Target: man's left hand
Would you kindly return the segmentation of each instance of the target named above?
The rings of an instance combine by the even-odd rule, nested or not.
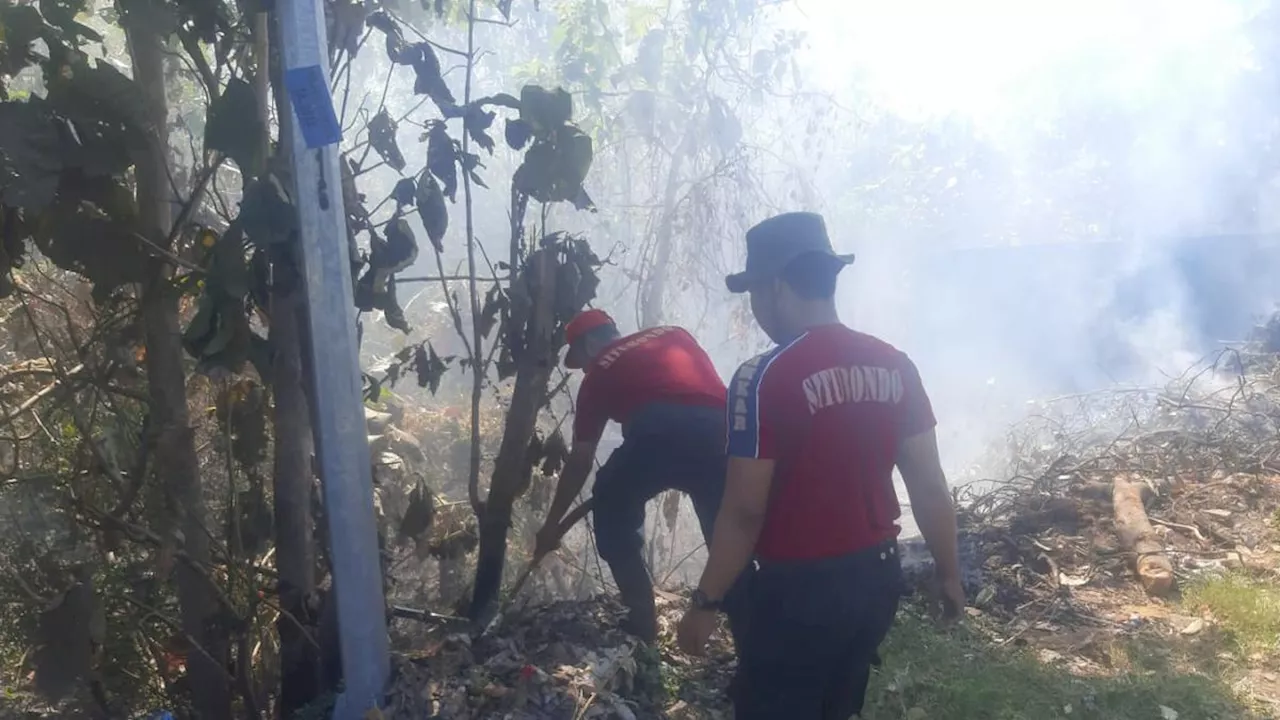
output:
[[[716,629],[718,622],[717,614],[713,611],[694,608],[689,608],[685,613],[678,627],[678,646],[681,651],[689,655],[700,656],[705,655],[706,647],[712,633]]]

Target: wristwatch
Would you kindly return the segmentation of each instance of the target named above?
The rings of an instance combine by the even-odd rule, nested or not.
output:
[[[713,600],[709,598],[705,592],[700,589],[695,589],[691,595],[691,604],[694,609],[708,611],[718,611],[722,608],[723,600]]]

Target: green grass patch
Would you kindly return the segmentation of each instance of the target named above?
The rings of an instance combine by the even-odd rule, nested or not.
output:
[[[1276,651],[1280,641],[1280,586],[1252,578],[1240,572],[1225,575],[1206,577],[1190,585],[1183,593],[1183,604],[1190,611],[1198,612],[1207,610],[1213,618],[1237,643],[1243,652]]]
[[[906,607],[899,614],[896,626],[881,652],[885,664],[872,680],[864,720],[924,720],[943,717],[948,720],[1048,720],[1052,718],[1099,720],[1171,720],[1176,715],[1177,720],[1241,720],[1255,716],[1235,696],[1222,678],[1173,669],[1179,664],[1136,662],[1107,676],[1078,676],[1055,664],[1044,664],[1023,649],[997,646],[970,626],[940,629],[916,608]],[[1140,655],[1131,649],[1121,648],[1118,653]]]

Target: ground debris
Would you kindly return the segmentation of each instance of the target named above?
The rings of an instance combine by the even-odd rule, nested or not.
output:
[[[646,646],[617,627],[625,611],[614,599],[605,595],[582,601],[564,601],[508,613],[498,629],[478,637],[441,627],[430,632],[420,651],[396,657],[392,686],[386,699],[387,718],[436,718],[490,720],[536,720],[682,718],[688,720],[729,717],[723,690],[732,671],[732,655],[727,647],[717,647],[709,660],[692,661],[674,650],[674,631],[684,604],[681,597],[663,592],[659,597],[660,625],[663,635],[657,648]]]

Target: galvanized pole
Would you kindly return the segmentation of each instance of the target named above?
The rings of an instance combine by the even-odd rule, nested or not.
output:
[[[380,705],[389,673],[388,639],[372,489],[370,457],[363,406],[347,234],[338,153],[341,131],[330,94],[326,29],[322,0],[278,0],[284,79],[291,108],[293,165],[310,335],[308,349],[313,370],[311,405],[329,531],[345,689],[334,711],[333,720],[359,720],[369,708]]]

